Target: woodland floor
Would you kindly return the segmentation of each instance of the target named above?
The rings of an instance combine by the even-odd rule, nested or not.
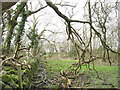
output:
[[[115,64],[114,64],[111,66],[110,67],[108,63],[101,62],[103,63],[96,62],[95,69],[96,70],[89,70],[86,66],[82,66],[82,68],[80,72],[82,72],[83,73],[78,75],[80,76],[76,77],[78,78],[72,79],[71,80],[72,83],[71,83],[70,87],[75,88],[79,87],[80,88],[117,88],[118,86],[118,79],[119,81],[118,72],[118,66]],[[48,88],[57,88],[61,87],[60,84],[62,82],[60,78],[60,73],[59,75],[60,70],[64,70],[66,69],[72,64],[78,61],[76,60],[69,60],[69,58],[65,59],[49,58],[43,61],[39,61],[39,65],[38,66],[36,69],[39,69],[35,76],[33,78],[33,82],[32,82],[30,87],[43,88],[43,87]],[[91,68],[93,67],[91,64]],[[99,74],[99,79],[98,77]],[[97,74],[96,72],[97,70]]]

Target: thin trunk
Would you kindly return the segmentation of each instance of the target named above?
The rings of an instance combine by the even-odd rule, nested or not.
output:
[[[107,31],[105,26],[105,22],[104,25],[100,28],[102,28],[102,32],[104,36],[103,39],[104,43],[107,44],[106,41],[106,31]],[[103,49],[104,47],[103,57],[103,61],[106,62],[106,54],[107,50],[104,46]],[[108,56],[109,56],[109,55],[108,54]],[[108,59],[109,59],[109,58],[108,57]]]
[[[2,4],[0,0],[0,57],[2,53],[2,26],[1,28],[2,20]]]
[[[19,79],[18,80],[19,84],[19,88],[22,89],[23,88],[22,81],[22,73],[21,66],[22,65],[18,66],[18,75]]]
[[[12,37],[15,25],[17,24],[15,22],[14,24],[11,20],[11,25],[9,22],[7,29],[8,27],[8,30],[6,40],[4,44],[4,52],[3,53],[7,55],[8,53],[9,55],[9,53],[11,42]]]

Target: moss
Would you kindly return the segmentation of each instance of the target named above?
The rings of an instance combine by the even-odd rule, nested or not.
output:
[[[26,82],[22,82],[23,88],[27,87],[26,88],[28,87],[28,85]]]
[[[5,83],[1,81],[0,80],[0,85],[3,87],[5,87]]]
[[[11,76],[15,83],[18,83],[18,75],[12,74],[11,75]]]
[[[8,71],[12,69],[12,68],[8,66],[4,66],[3,69],[6,71]]]
[[[13,84],[17,87],[19,86],[16,84],[11,76],[11,75],[4,74],[3,76],[2,74],[2,81],[5,82],[10,82],[8,83]]]
[[[8,87],[9,89],[13,87],[10,87],[10,86],[6,84],[6,85],[3,87],[7,89]]]
[[[9,74],[16,74],[16,71],[12,69],[13,70],[7,71]]]

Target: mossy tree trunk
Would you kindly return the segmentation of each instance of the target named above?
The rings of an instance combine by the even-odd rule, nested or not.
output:
[[[3,52],[3,54],[8,55],[9,55],[9,52],[12,38],[15,26],[17,25],[17,19],[19,15],[25,6],[26,4],[26,2],[21,2],[19,6],[16,8],[16,12],[14,16],[11,16],[10,12],[8,12],[9,17],[8,18],[8,25],[7,30],[8,30],[6,38],[4,45]],[[19,7],[19,8],[18,9],[18,7]]]

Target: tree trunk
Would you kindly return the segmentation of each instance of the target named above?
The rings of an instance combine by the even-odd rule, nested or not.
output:
[[[12,19],[9,12],[8,23],[8,27],[7,28],[8,30],[5,43],[4,44],[4,49],[3,50],[5,55],[8,55],[9,53],[9,51],[11,43],[13,33],[14,29],[17,24],[17,19],[19,15],[25,6],[26,4],[26,2],[21,2],[21,4],[20,4],[18,9],[17,10],[15,15],[13,17],[12,15]]]

